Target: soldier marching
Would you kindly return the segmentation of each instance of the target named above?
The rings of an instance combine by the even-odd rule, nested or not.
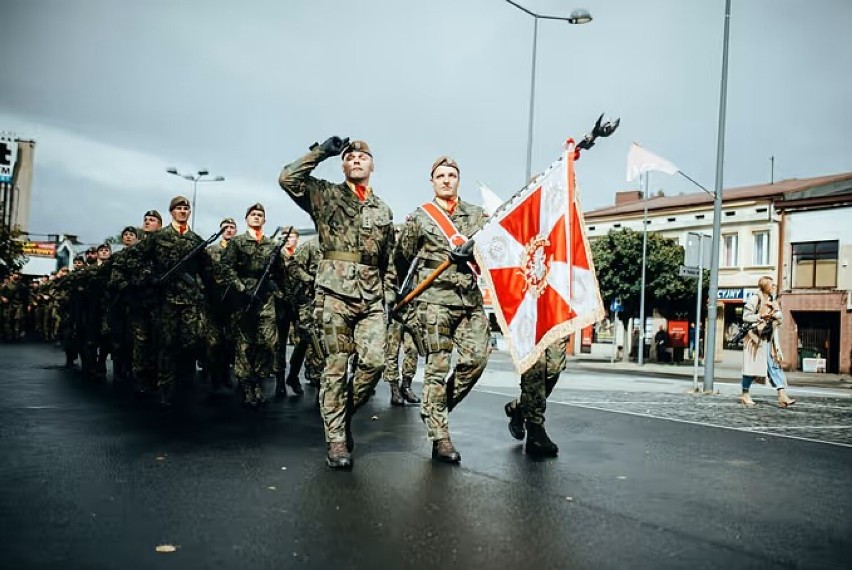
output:
[[[121,248],[114,253],[107,242],[72,260],[72,266],[28,284],[15,272],[0,285],[0,333],[4,342],[18,342],[28,334],[63,348],[67,368],[79,368],[87,381],[105,381],[111,359],[113,380],[144,400],[156,398],[164,409],[182,402],[200,369],[212,397],[236,393],[247,410],[259,410],[267,400],[264,386],[274,385],[277,399],[302,396],[300,374],[313,389],[326,440],[326,462],[332,470],[353,468],[352,415],[369,400],[381,378],[387,382],[393,408],[417,403],[436,461],[458,465],[462,457],[451,440],[449,417],[482,376],[490,353],[490,333],[469,241],[488,219],[483,209],[459,198],[460,166],[447,155],[434,160],[429,175],[433,196],[395,227],[392,211],[369,184],[374,170],[373,152],[367,143],[333,136],[284,168],[279,177],[280,188],[312,219],[318,235],[302,243],[293,225],[268,234],[266,209],[259,202],[247,206],[243,234],[232,216],[222,219],[219,232],[206,240],[190,229],[191,202],[181,195],[169,201],[167,225],[156,208],[144,213],[140,227],[130,225],[121,230]],[[565,338],[547,349],[539,362],[521,378],[521,396],[505,405],[511,436],[525,441],[530,456],[555,456],[559,450],[544,430],[545,402],[565,365]],[[421,282],[443,265],[449,265],[414,301],[390,319],[402,288]],[[311,175],[321,162],[340,155],[344,181],[338,184]],[[425,359],[422,399],[411,388],[420,356]]]

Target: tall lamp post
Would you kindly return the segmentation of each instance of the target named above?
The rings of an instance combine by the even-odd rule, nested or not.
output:
[[[536,57],[537,53],[537,29],[539,20],[556,20],[566,22],[570,24],[585,24],[592,21],[592,17],[588,11],[584,9],[578,9],[573,11],[569,17],[564,17],[539,14],[530,10],[511,0],[505,1],[525,13],[533,17],[534,23],[534,29],[532,49],[532,60],[529,114],[528,137],[525,185],[529,183],[532,173],[532,156],[533,134],[535,91]]]
[[[721,232],[722,195],[723,187],[726,117],[729,39],[731,7],[731,0],[726,0],[723,41],[722,66],[717,144],[713,228],[709,292],[709,303],[707,317],[704,381],[703,386],[705,393],[712,393],[715,373],[715,356],[719,263],[719,255]]]
[[[222,176],[218,176],[206,178],[206,177],[211,176],[208,170],[206,169],[199,170],[196,174],[188,174],[180,173],[174,166],[166,169],[167,173],[178,176],[193,182],[193,189],[191,209],[191,219],[190,226],[195,230],[194,221],[196,207],[197,185],[200,182],[220,182],[226,179]]]

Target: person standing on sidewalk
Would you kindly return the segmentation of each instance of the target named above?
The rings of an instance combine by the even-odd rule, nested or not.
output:
[[[743,351],[742,392],[740,402],[748,408],[755,405],[749,394],[750,387],[756,377],[768,377],[770,384],[777,390],[779,407],[786,408],[796,403],[786,392],[786,379],[779,365],[783,358],[780,346],[780,327],[783,319],[780,306],[775,298],[776,285],[771,277],[765,276],[758,280],[758,292],[751,296],[743,311],[743,323],[752,323],[752,329],[745,335]]]

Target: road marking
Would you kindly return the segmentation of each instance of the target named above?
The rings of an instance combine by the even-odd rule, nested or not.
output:
[[[832,426],[831,425],[827,426],[761,426],[753,429],[757,429],[782,430],[791,429],[817,429],[815,430],[824,429],[852,429],[852,425],[836,425]]]
[[[556,400],[549,400],[548,404],[558,404],[618,414],[622,414],[653,419],[668,421],[706,427],[710,427],[752,434],[759,434],[776,437],[843,447],[852,448],[852,444],[827,441],[792,435],[762,431],[766,427],[756,427],[752,428],[728,426],[709,423],[676,418],[671,418],[659,416],[653,414],[623,410],[616,410],[599,407],[599,405],[581,404]],[[483,389],[478,389],[477,391],[506,397],[505,393]]]

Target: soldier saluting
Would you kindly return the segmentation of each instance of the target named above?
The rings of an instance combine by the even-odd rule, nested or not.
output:
[[[331,137],[320,145],[315,145],[308,154],[283,168],[279,178],[280,187],[312,218],[317,229],[322,256],[316,276],[316,303],[322,319],[323,340],[326,356],[319,397],[328,450],[326,463],[333,468],[349,469],[352,465],[351,452],[353,444],[350,427],[351,414],[369,398],[383,371],[386,340],[385,306],[393,299],[393,274],[390,257],[394,246],[393,214],[388,205],[372,192],[370,178],[374,168],[372,152],[366,142]],[[337,184],[309,176],[321,161],[341,154],[345,182]],[[357,351],[358,361],[351,387],[346,378],[347,361]]]

